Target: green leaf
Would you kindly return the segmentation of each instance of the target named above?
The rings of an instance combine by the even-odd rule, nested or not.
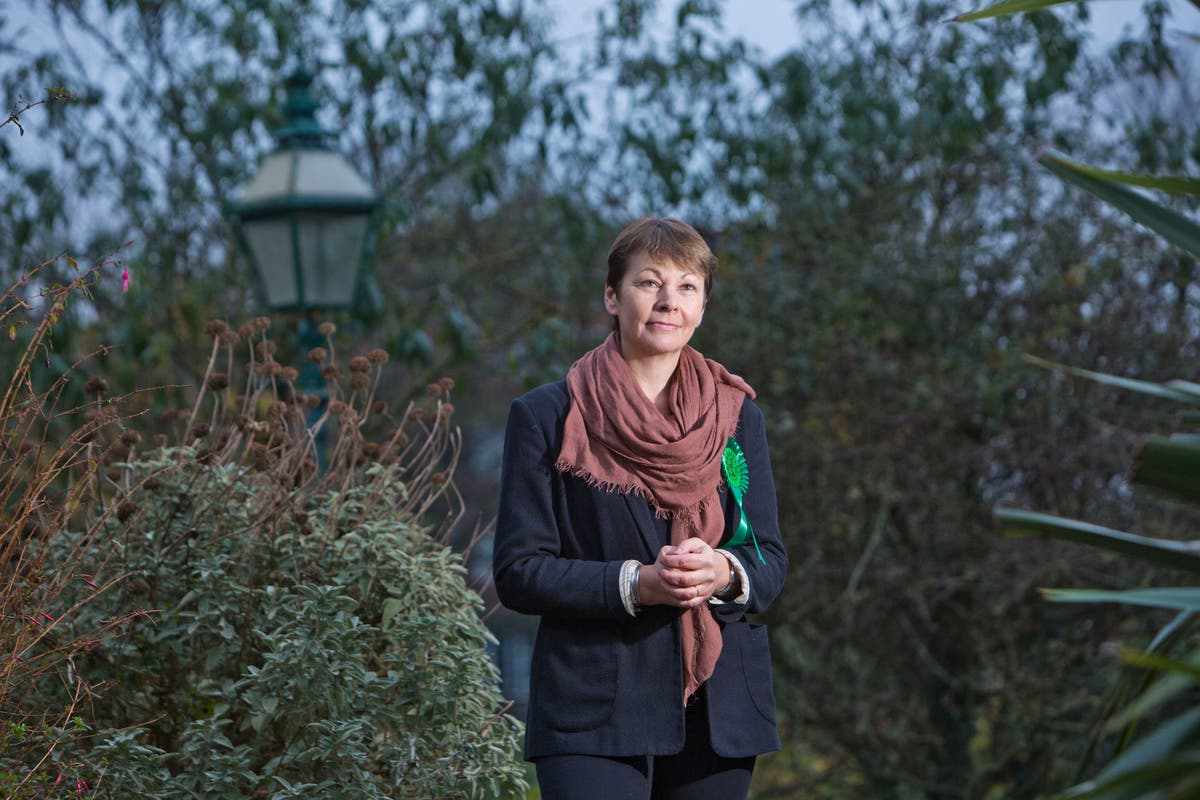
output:
[[[1000,0],[1002,1],[979,10],[951,18],[948,22],[968,22],[1041,10],[1072,1],[1070,0]]]
[[[1179,587],[1119,591],[1082,589],[1041,589],[1043,595],[1048,601],[1079,603],[1112,602],[1116,603],[1182,610],[1200,610],[1200,588]]]
[[[1091,173],[1092,168],[1048,153],[1040,158],[1039,162],[1058,177],[1083,189],[1120,210],[1194,256],[1200,257],[1200,224],[1177,212],[1128,189],[1111,179],[1098,177]]]
[[[1154,539],[1107,528],[1094,524],[1021,509],[998,507],[994,511],[994,517],[1006,535],[1038,535],[1087,544],[1175,568],[1200,573],[1200,546],[1196,543]]]
[[[1073,162],[1066,162],[1072,164],[1073,168],[1081,174],[1102,180],[1115,182],[1126,185],[1159,190],[1174,194],[1200,196],[1200,179],[1181,176],[1162,176],[1132,173],[1103,169]]]
[[[1200,442],[1193,436],[1174,436],[1170,437],[1153,437],[1146,440],[1135,457],[1133,480],[1139,484],[1157,489],[1185,502],[1200,503]]]
[[[1170,673],[1189,679],[1193,682],[1200,682],[1200,661],[1195,653],[1186,661],[1182,661],[1158,654],[1150,653],[1134,650],[1126,650],[1121,653],[1120,658],[1130,665],[1144,669]]]
[[[1139,722],[1152,711],[1181,693],[1195,687],[1195,680],[1179,673],[1172,673],[1161,677],[1118,714],[1109,719],[1104,726],[1105,731],[1114,732],[1126,726]]]
[[[1133,784],[1147,786],[1169,786],[1173,778],[1180,777],[1200,764],[1200,754],[1190,753],[1177,760],[1167,760],[1181,746],[1194,737],[1200,722],[1200,708],[1194,708],[1161,725],[1130,747],[1096,776],[1097,781],[1114,781],[1128,780]],[[1157,784],[1139,782],[1138,776],[1153,781],[1155,776],[1165,782]],[[1172,768],[1185,766],[1189,769],[1180,770]]]
[[[1161,384],[1116,376],[1061,364],[1027,354],[1022,359],[1030,364],[1087,379],[1096,382],[1148,395],[1190,404],[1200,404],[1200,396],[1195,396],[1191,392]]]

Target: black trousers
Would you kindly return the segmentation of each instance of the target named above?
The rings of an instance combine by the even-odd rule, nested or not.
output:
[[[668,756],[613,757],[571,754],[541,757],[535,761],[542,800],[715,800],[746,800],[756,757],[726,758],[713,753],[708,730],[706,702],[698,695],[704,691],[703,686],[685,710],[686,745],[680,753]]]

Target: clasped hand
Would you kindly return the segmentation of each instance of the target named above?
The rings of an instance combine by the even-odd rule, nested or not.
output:
[[[730,581],[730,568],[728,560],[699,538],[690,538],[678,544],[665,546],[660,550],[654,564],[642,565],[638,580],[638,591],[642,605],[664,604],[689,609],[707,602],[714,593],[727,587]]]

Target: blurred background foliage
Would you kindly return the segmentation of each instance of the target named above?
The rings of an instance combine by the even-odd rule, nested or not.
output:
[[[801,39],[773,56],[722,31],[724,15],[754,13],[739,2],[617,0],[601,5],[588,41],[560,41],[552,6],[542,2],[374,0],[179,2],[33,0],[24,12],[0,11],[0,83],[13,98],[65,85],[77,100],[50,104],[25,136],[0,138],[0,235],[8,244],[5,279],[65,248],[82,262],[115,252],[132,276],[127,295],[111,270],[55,333],[56,355],[114,346],[95,366],[120,386],[177,385],[154,402],[186,402],[201,376],[186,373],[214,309],[236,318],[257,312],[247,265],[235,249],[224,209],[272,146],[279,80],[299,58],[319,69],[317,88],[339,147],[386,198],[377,267],[385,308],[359,322],[361,338],[393,353],[395,377],[455,375],[457,416],[468,441],[458,481],[473,510],[492,514],[507,398],[553,378],[608,331],[600,302],[606,244],[627,220],[646,213],[681,215],[705,232],[723,263],[698,347],[749,379],[766,413],[793,576],[770,617],[786,750],[760,763],[756,797],[968,798],[1035,797],[1067,784],[1079,765],[1116,664],[1097,656],[1106,641],[1153,631],[1089,608],[1043,605],[1033,589],[1043,585],[1139,586],[1158,580],[1154,571],[1104,555],[995,537],[989,509],[1002,501],[1125,528],[1150,523],[1169,537],[1196,522],[1188,512],[1144,505],[1124,474],[1139,433],[1159,424],[1146,403],[1028,368],[1023,353],[1148,380],[1192,376],[1200,314],[1196,261],[1051,178],[1032,158],[1045,147],[1109,167],[1195,175],[1200,152],[1193,38],[1178,34],[1166,3],[1129,4],[1130,27],[1109,47],[1088,40],[1088,4],[967,27],[941,24],[965,6],[912,0],[798,1]]]

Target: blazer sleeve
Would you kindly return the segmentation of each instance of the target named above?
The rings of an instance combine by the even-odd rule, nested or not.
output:
[[[734,622],[748,613],[760,613],[766,610],[780,592],[787,572],[788,562],[779,527],[776,494],[767,445],[764,416],[756,404],[748,399],[744,402],[741,424],[737,437],[747,460],[749,486],[743,497],[743,509],[757,539],[762,561],[752,542],[730,549],[747,570],[751,589],[747,604],[729,603],[711,606],[714,617],[723,622]]]
[[[562,542],[554,495],[557,451],[550,431],[541,426],[524,398],[517,398],[511,405],[506,433],[493,557],[494,584],[501,603],[514,611],[548,617],[584,619],[631,619],[620,600],[619,573],[623,561],[596,561],[562,556]]]

